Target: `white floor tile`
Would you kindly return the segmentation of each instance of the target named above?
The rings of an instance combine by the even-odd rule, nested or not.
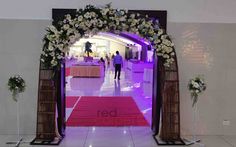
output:
[[[220,138],[224,138],[223,139],[234,147],[236,147],[236,135],[232,136],[223,136]]]
[[[134,141],[135,147],[157,147],[157,145],[154,139],[153,140],[152,132],[150,128],[151,127],[130,127],[130,129],[133,141]]]
[[[67,128],[66,129],[66,133],[65,137],[61,143],[60,146],[63,147],[83,147],[85,143],[86,138],[88,134],[89,128],[87,127],[69,127]]]
[[[197,138],[202,140],[199,142],[205,145],[205,147],[234,147],[228,143],[223,139],[219,136],[198,136]],[[194,147],[199,145],[191,145],[191,147]]]
[[[86,142],[85,147],[123,147],[132,147],[134,146],[130,132],[128,128],[124,127],[103,127],[94,127],[96,128],[91,128],[89,131]]]

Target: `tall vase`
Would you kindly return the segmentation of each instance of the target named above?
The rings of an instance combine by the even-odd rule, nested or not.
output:
[[[197,103],[195,103],[195,106],[194,104],[192,108],[193,108],[192,114],[193,113],[192,115],[193,119],[192,117],[193,123],[192,127],[193,126],[192,130],[193,132],[192,133],[193,137],[192,135],[193,139],[193,141],[199,141],[201,140],[197,140],[196,133],[197,122],[196,121],[197,107]]]
[[[188,142],[184,143],[187,145],[195,144],[201,147],[205,147],[205,145],[201,143],[200,144],[200,139],[197,139],[196,134],[197,121],[196,118],[198,109],[197,108],[197,102],[195,102],[192,106],[193,109],[192,114],[193,112],[192,117],[192,139],[184,139]]]
[[[16,100],[17,106],[17,110],[16,108],[17,112],[17,136],[19,140],[20,136],[20,126],[19,113],[19,92],[16,96],[17,102]]]
[[[17,122],[16,120],[17,126],[17,141],[11,142],[6,142],[6,144],[15,144],[15,147],[18,147],[21,143],[23,139],[24,138],[20,137],[20,122],[19,118],[20,120],[19,113],[19,98],[20,96],[18,92],[16,93],[15,94],[13,98],[16,102],[17,106],[16,105]]]
[[[15,146],[17,147],[20,146],[21,143],[23,139],[20,135],[20,118],[19,114],[20,116],[19,111],[20,113],[19,104],[20,95],[18,92],[16,96],[17,102],[16,100],[17,106],[17,140],[19,141],[17,141]]]

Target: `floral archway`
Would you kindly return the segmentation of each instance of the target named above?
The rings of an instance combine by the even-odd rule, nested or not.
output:
[[[41,59],[43,66],[52,69],[56,71],[61,68],[61,61],[65,58],[65,54],[69,53],[69,48],[77,41],[84,37],[91,37],[96,34],[100,32],[108,32],[118,34],[121,32],[127,32],[135,34],[147,40],[156,50],[156,54],[160,59],[161,68],[158,68],[164,70],[159,74],[163,77],[165,76],[163,71],[167,69],[173,71],[172,67],[173,63],[177,67],[176,57],[174,48],[174,44],[164,30],[160,26],[157,20],[150,18],[146,15],[144,16],[140,14],[136,13],[129,13],[126,10],[114,9],[109,5],[107,5],[103,8],[98,8],[91,5],[87,5],[84,9],[80,9],[77,11],[75,16],[67,15],[65,16],[64,20],[57,24],[47,27],[47,32],[43,40],[44,42],[43,51],[41,55]],[[179,98],[178,93],[176,94],[174,90],[178,91],[176,85],[178,88],[178,82],[175,86],[168,84],[162,84],[165,82],[161,82],[161,87],[164,91],[161,91],[162,99],[165,97],[172,97],[174,96]],[[174,133],[171,130],[171,126],[167,124],[165,128],[169,127],[169,130],[161,129],[162,139],[167,140],[178,140],[180,137],[179,128],[173,128],[175,133],[177,132],[176,136],[167,136]],[[170,112],[164,108],[170,108],[172,104],[171,102],[167,107],[163,107],[162,110],[168,113]],[[167,119],[162,118],[162,122],[166,122]],[[180,105],[176,105],[177,110],[179,106]],[[164,134],[166,130],[168,133]],[[168,80],[168,76],[166,79]],[[178,73],[177,76],[178,79]]]
[[[98,8],[94,6],[88,5],[83,9],[79,9],[75,17],[73,17],[70,15],[66,15],[65,19],[60,23],[56,26],[51,25],[47,28],[47,32],[44,38],[44,44],[43,51],[41,55],[41,61],[48,67],[56,67],[60,65],[60,61],[64,58],[64,54],[68,52],[71,45],[72,45],[81,38],[86,37],[90,37],[97,34],[99,32],[110,32],[118,34],[121,32],[127,32],[136,34],[145,39],[149,41],[154,48],[156,48],[157,54],[158,56],[164,59],[163,65],[168,67],[173,63],[175,54],[174,49],[174,45],[170,38],[163,29],[161,29],[158,23],[158,20],[153,20],[147,16],[143,16],[137,13],[130,14],[125,10],[113,9],[108,5],[103,8]]]

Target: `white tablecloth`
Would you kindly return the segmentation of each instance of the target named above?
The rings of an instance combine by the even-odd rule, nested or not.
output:
[[[138,62],[136,63],[137,62],[128,61],[127,68],[131,70],[133,72],[144,72],[144,68],[152,68],[153,66],[153,64],[151,63]]]

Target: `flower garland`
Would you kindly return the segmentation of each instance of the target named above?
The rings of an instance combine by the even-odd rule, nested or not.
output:
[[[99,32],[110,32],[118,34],[121,32],[128,32],[136,34],[146,39],[150,42],[153,47],[157,49],[157,55],[164,59],[164,66],[169,67],[174,61],[175,52],[174,51],[174,45],[169,36],[165,32],[164,30],[159,27],[158,21],[150,19],[147,15],[143,16],[137,13],[130,14],[125,10],[114,9],[109,5],[107,5],[103,8],[98,8],[91,5],[87,5],[84,9],[80,9],[77,11],[75,16],[66,15],[64,20],[55,26],[52,25],[47,28],[47,32],[44,38],[44,42],[43,51],[41,55],[41,60],[46,67],[59,67],[61,59],[63,59],[65,54],[69,51],[69,47],[81,38],[95,35]]]
[[[199,76],[198,76],[194,78],[189,80],[188,87],[189,90],[191,94],[191,98],[193,102],[192,105],[192,107],[194,107],[198,100],[198,95],[204,91],[205,91],[206,87],[206,85],[203,78]]]
[[[22,78],[21,76],[17,75],[10,77],[8,81],[8,89],[12,92],[12,96],[14,101],[17,101],[17,95],[20,93],[24,92],[26,86],[25,82]]]

